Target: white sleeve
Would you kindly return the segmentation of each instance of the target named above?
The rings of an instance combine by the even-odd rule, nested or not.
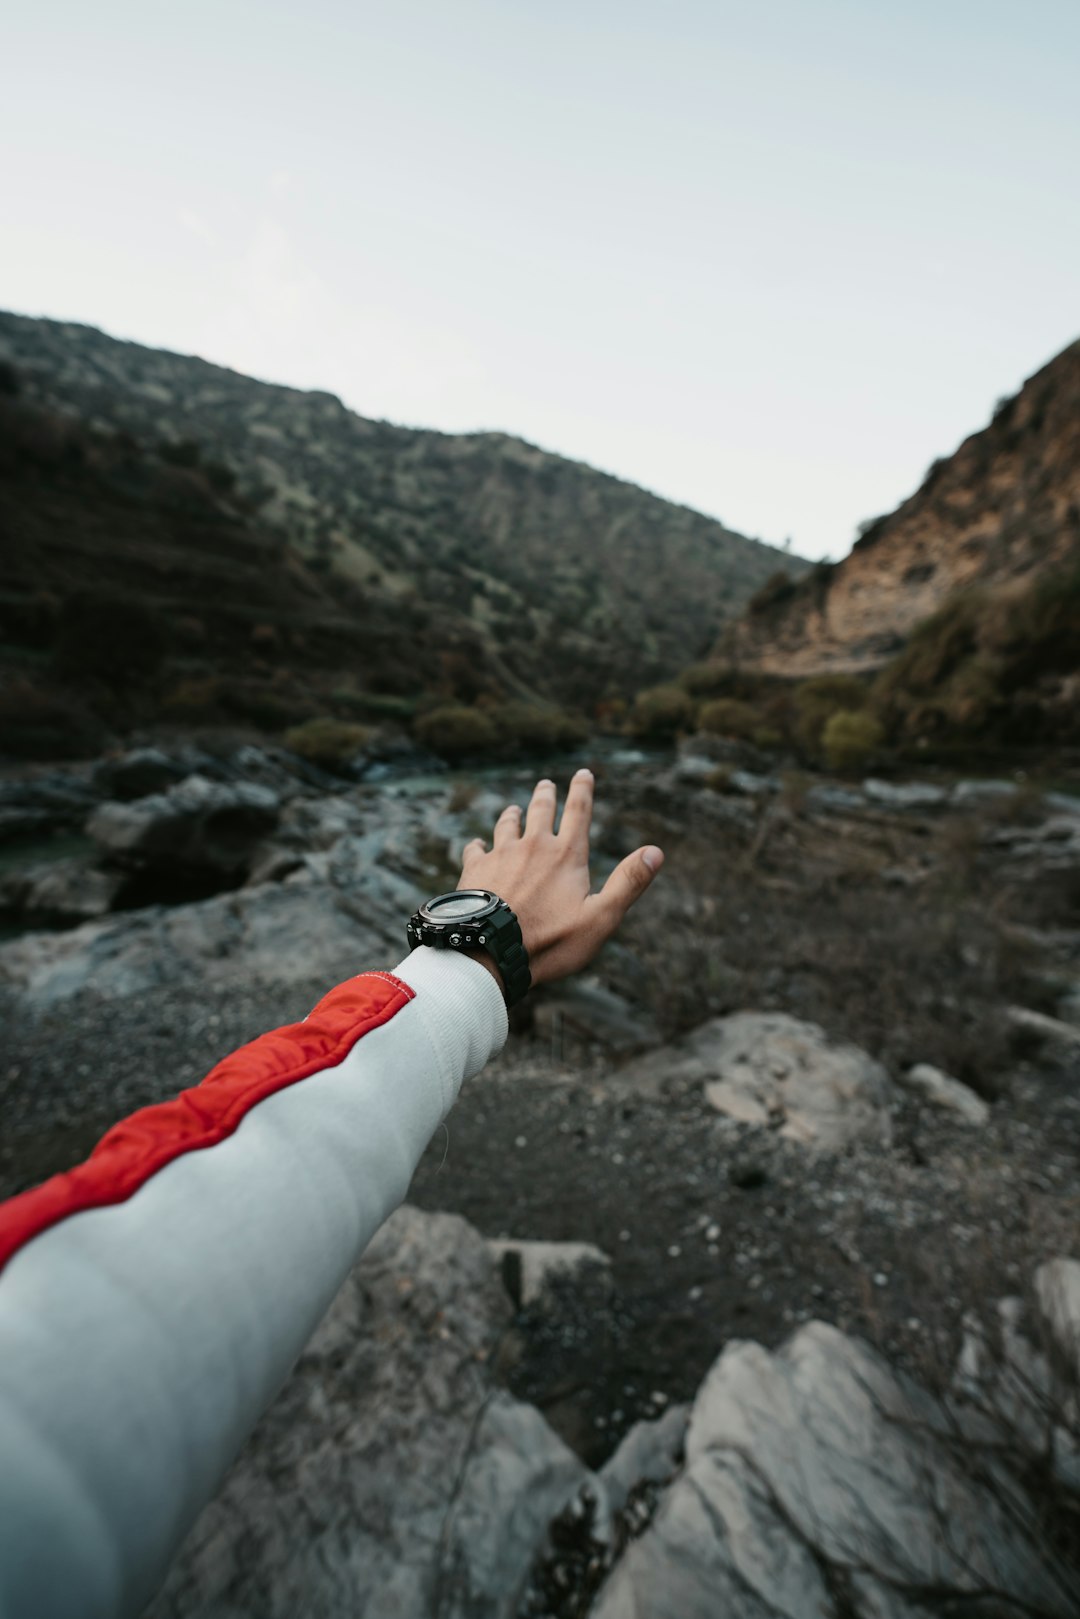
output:
[[[0,1207],[0,1619],[84,1619],[137,1614],[157,1589],[173,1556],[377,1228],[403,1199],[424,1146],[455,1100],[463,1079],[477,1073],[506,1040],[507,1014],[496,981],[478,962],[421,947],[390,973],[366,973],[334,989],[303,1023],[269,1033],[223,1061],[198,1087],[111,1130],[87,1162]]]

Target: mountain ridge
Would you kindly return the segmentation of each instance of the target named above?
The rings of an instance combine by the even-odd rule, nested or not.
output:
[[[145,444],[195,450],[227,465],[262,526],[280,533],[308,564],[399,600],[410,593],[463,614],[493,638],[514,675],[535,686],[537,661],[559,666],[552,694],[567,702],[582,685],[617,693],[677,668],[688,644],[699,652],[781,561],[806,566],[691,509],[664,500],[626,481],[494,429],[456,436],[427,428],[406,428],[350,411],[333,393],[253,380],[226,367],[109,337],[91,327],[0,313],[0,350],[17,369],[33,399],[48,408],[77,413],[97,430],[129,433]]]
[[[751,603],[748,612],[724,639],[724,649],[746,667],[789,678],[873,671],[901,652],[913,631],[958,592],[979,588],[1008,593],[1080,553],[1080,338],[1028,378],[1016,395],[1000,402],[987,426],[966,437],[952,454],[933,463],[919,488],[892,512],[865,525],[848,556],[836,565],[818,565],[798,585],[775,578]]]

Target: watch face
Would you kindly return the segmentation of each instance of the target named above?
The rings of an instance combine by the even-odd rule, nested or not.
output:
[[[475,894],[452,894],[432,901],[424,908],[433,921],[450,921],[465,920],[487,910],[491,903],[490,897],[485,892]]]

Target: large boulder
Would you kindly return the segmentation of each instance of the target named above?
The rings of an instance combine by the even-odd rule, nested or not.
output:
[[[216,1500],[205,1510],[152,1606],[147,1619],[241,1619],[336,1619],[352,1614],[422,1616],[438,1613],[441,1619],[511,1619],[550,1521],[586,1482],[601,1489],[535,1410],[498,1390],[487,1368],[510,1319],[510,1307],[483,1239],[460,1218],[403,1208],[382,1228],[343,1288],[287,1385],[252,1437]]]
[[[228,879],[246,870],[258,845],[277,825],[281,803],[276,793],[263,786],[248,782],[223,783],[195,774],[168,791],[152,794],[127,803],[109,802],[102,805],[89,817],[86,830],[112,863],[139,870],[161,866],[173,872],[184,871],[218,874]]]
[[[417,888],[393,873],[367,864],[356,839],[344,838],[332,852],[308,856],[287,880],[176,907],[153,906],[91,922],[65,933],[37,932],[0,946],[0,981],[18,993],[27,1007],[54,1005],[87,990],[104,997],[138,996],[158,986],[202,983],[211,972],[216,985],[289,984],[302,977],[333,985],[363,967],[394,964],[406,953],[403,923],[422,897]]]
[[[753,1343],[732,1343],[718,1359],[695,1400],[686,1442],[686,1462],[642,1537],[629,1545],[590,1611],[592,1619],[863,1619],[921,1619],[945,1611],[1073,1617],[1080,1602],[1080,1580],[1058,1557],[1042,1531],[1035,1502],[1005,1469],[993,1444],[980,1450],[953,1409],[892,1369],[869,1347],[820,1322],[813,1322],[774,1354]]]
[[[744,1012],[709,1020],[678,1044],[648,1054],[621,1071],[622,1083],[648,1091],[672,1084],[703,1084],[707,1100],[715,1109],[744,1124],[776,1129],[781,1136],[820,1151],[836,1151],[859,1139],[888,1145],[891,1135],[891,1106],[897,1094],[883,1066],[853,1044],[831,1041],[819,1026],[779,1013]]]

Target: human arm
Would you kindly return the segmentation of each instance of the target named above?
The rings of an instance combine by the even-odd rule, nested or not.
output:
[[[136,1614],[152,1594],[165,1568],[373,1233],[404,1195],[421,1152],[468,1075],[477,1072],[506,1039],[506,1012],[492,976],[473,960],[421,948],[388,973],[365,973],[333,990],[303,1023],[274,1031],[225,1059],[199,1087],[118,1125],[84,1165],[0,1207],[0,1610],[6,1619]],[[518,863],[495,871],[542,971],[553,924],[529,885],[557,894],[576,861],[548,829]],[[483,850],[472,846],[461,879],[467,881]]]

